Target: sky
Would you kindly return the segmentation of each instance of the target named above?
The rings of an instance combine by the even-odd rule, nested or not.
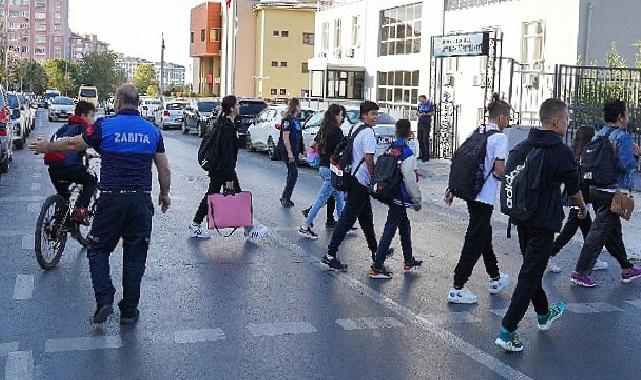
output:
[[[190,9],[206,0],[69,0],[69,23],[71,31],[79,33],[92,33],[97,35],[99,40],[109,43],[111,49],[129,56],[144,58],[153,62],[160,61],[161,43],[161,33],[164,33],[166,47],[165,52],[165,61],[184,65],[187,69],[185,81],[190,82],[191,74],[189,65],[193,62],[189,56]]]

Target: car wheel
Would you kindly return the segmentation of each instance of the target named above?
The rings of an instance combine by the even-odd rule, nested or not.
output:
[[[268,150],[267,148],[268,155],[271,161],[276,161],[280,158],[277,156],[279,156],[276,150],[276,147],[271,137],[270,137],[268,141]]]
[[[49,122],[53,122],[53,120],[51,116],[49,116],[48,119]]]
[[[0,173],[8,173],[9,169],[9,160],[7,160],[1,164],[0,165]]]

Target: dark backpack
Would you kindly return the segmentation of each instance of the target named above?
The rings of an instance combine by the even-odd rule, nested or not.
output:
[[[198,152],[198,162],[203,170],[209,172],[218,170],[220,165],[219,149],[222,126],[215,123],[202,140]]]
[[[595,186],[608,186],[617,183],[618,164],[615,147],[609,138],[610,134],[616,129],[612,128],[604,136],[600,136],[585,146],[581,162],[581,170],[583,174],[582,178],[585,184]]]
[[[449,191],[456,197],[466,200],[474,200],[482,189],[484,184],[491,174],[485,176],[485,161],[487,149],[487,142],[488,138],[499,131],[495,130],[481,132],[478,128],[455,152],[452,159],[449,178]]]
[[[78,163],[82,153],[76,152],[46,152],[43,157],[45,165],[48,165],[56,167],[67,167],[72,166]],[[68,138],[80,135],[82,132],[82,127],[77,124],[65,124],[54,133],[50,139],[50,142],[54,142],[64,138]]]
[[[365,125],[361,125],[357,130],[350,130],[349,135],[339,144],[330,159],[331,183],[334,188],[339,191],[349,191],[351,188],[354,181],[354,176],[352,173],[353,146],[354,140],[358,134],[367,127]],[[358,171],[364,160],[363,158],[357,165],[354,174]]]
[[[542,190],[542,179],[545,150],[544,148],[531,148],[524,156],[523,151],[515,150],[511,152],[506,165],[504,177],[501,184],[500,196],[501,212],[509,217],[510,223],[518,225],[530,221],[533,217],[541,205],[539,201]]]
[[[398,195],[400,190],[400,186],[403,179],[401,168],[403,151],[397,147],[393,142],[386,152],[377,159],[375,166],[370,189],[370,193],[372,197],[385,204],[390,204]]]

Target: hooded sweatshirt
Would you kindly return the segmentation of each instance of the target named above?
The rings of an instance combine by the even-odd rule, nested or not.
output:
[[[394,202],[395,204],[407,207],[411,207],[422,202],[421,192],[417,182],[416,168],[417,164],[416,157],[407,142],[408,141],[398,137],[394,143],[394,148],[399,149],[401,152],[400,157],[402,161],[401,166],[401,172],[403,177],[403,181],[400,185],[399,193]]]
[[[569,196],[573,196],[580,191],[577,165],[572,151],[563,141],[560,135],[553,131],[549,130],[532,129],[527,139],[519,144],[510,152],[508,160],[519,160],[516,162],[522,162],[532,148],[545,148],[543,171],[540,186],[542,191],[539,195],[539,208],[527,225],[527,226],[541,229],[552,232],[560,232],[564,216],[561,198],[561,184],[563,184]]]

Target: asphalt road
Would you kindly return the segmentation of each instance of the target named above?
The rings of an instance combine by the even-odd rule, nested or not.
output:
[[[568,275],[580,247],[573,242],[562,256],[564,274],[546,275],[544,283],[552,301],[562,300],[568,304],[568,311],[549,332],[538,332],[532,315],[528,315],[519,329],[526,346],[524,353],[507,355],[493,345],[503,311],[507,308],[514,283],[502,295],[490,296],[487,292],[488,279],[480,263],[468,286],[480,296],[478,306],[448,305],[445,301],[464,236],[466,217],[460,208],[448,209],[428,199],[421,212],[411,213],[415,255],[427,261],[419,275],[403,275],[399,241],[393,243],[399,253],[387,263],[396,276],[388,281],[368,279],[369,255],[362,234],[347,238],[340,251],[342,262],[349,264],[349,272],[339,274],[323,271],[318,264],[332,233],[319,227],[320,239],[314,242],[299,237],[295,229],[303,221],[299,210],[312,202],[321,181],[313,170],[303,168],[293,198],[296,208],[282,209],[278,200],[284,183],[285,166],[256,153],[241,152],[237,168],[242,188],[253,192],[255,219],[272,229],[266,242],[247,243],[240,232],[227,239],[213,234],[211,240],[188,240],[186,231],[209,180],[196,163],[196,151],[200,140],[194,135],[184,135],[178,130],[163,132],[173,174],[173,208],[166,214],[157,213],[142,294],[141,319],[136,326],[119,326],[117,313],[102,327],[93,327],[87,322],[95,307],[85,253],[76,242],[70,243],[58,267],[46,273],[38,268],[33,251],[33,233],[40,204],[53,190],[41,158],[27,151],[16,151],[10,173],[1,177],[0,191],[0,378],[12,379],[490,379],[638,379],[640,334],[641,283],[620,284],[617,263],[604,255],[611,268],[597,275],[602,285],[594,290],[569,286]],[[516,278],[520,261],[515,239],[507,240],[503,228],[497,225],[494,244],[502,270]],[[121,293],[121,251],[119,247],[111,259],[117,300]],[[51,134],[59,124],[49,124],[41,111],[35,133]],[[375,205],[376,232],[381,233],[386,209]],[[322,212],[316,225],[324,226]]]

